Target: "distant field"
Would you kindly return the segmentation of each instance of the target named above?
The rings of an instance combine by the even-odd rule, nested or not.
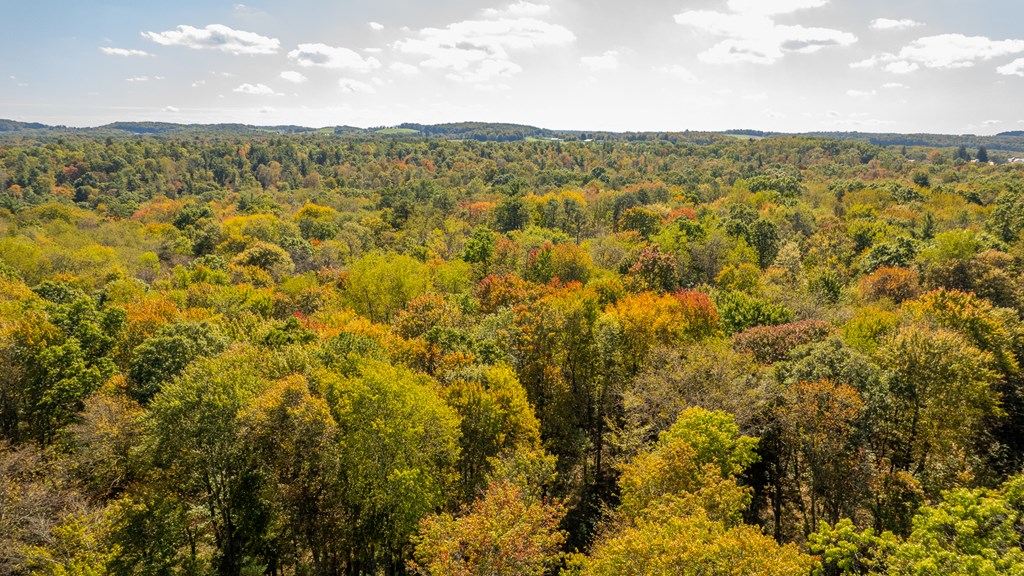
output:
[[[406,128],[386,128],[384,129],[378,130],[374,133],[384,135],[415,135],[420,134],[420,131],[418,130]]]

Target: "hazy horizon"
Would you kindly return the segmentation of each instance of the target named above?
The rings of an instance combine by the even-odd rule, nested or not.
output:
[[[1024,5],[999,0],[979,9],[961,0],[893,2],[837,0],[660,0],[622,7],[615,2],[566,0],[479,3],[451,0],[424,5],[406,0],[333,4],[317,0],[238,3],[189,1],[151,6],[124,2],[17,4],[7,8],[14,26],[0,40],[0,118],[76,127],[97,126],[116,121],[370,127],[410,122],[427,124],[468,121],[518,123],[558,130],[661,131],[749,129],[785,132],[836,131],[974,134],[985,135],[1024,129],[1019,97],[1024,84],[1024,36],[1014,24],[1024,19]]]

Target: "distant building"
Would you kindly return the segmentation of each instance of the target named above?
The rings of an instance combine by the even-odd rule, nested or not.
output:
[[[1008,163],[1024,163],[1024,158],[1011,157],[1008,159]]]

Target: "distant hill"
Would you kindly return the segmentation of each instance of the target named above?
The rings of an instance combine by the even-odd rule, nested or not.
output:
[[[809,136],[848,141],[860,141],[883,147],[896,146],[942,148],[952,148],[963,146],[974,149],[984,146],[990,151],[1024,152],[1024,132],[1006,132],[993,136],[931,134],[870,133],[856,132],[812,132],[797,134],[792,134],[754,130],[728,130],[726,134],[764,138],[794,136]]]
[[[316,128],[292,125],[262,126],[235,123],[217,124],[180,124],[160,122],[116,122],[97,127],[73,128],[0,119],[0,137],[64,137],[69,135],[122,137],[143,135],[156,137],[190,135],[252,136],[317,134],[361,138],[429,138],[501,142],[539,140],[600,141],[666,140],[708,144],[730,138],[771,138],[803,136],[865,142],[873,145],[944,148],[966,147],[974,149],[984,146],[990,151],[1024,153],[1024,131],[1004,132],[994,136],[846,132],[785,133],[756,130],[731,130],[720,132],[629,132],[621,133],[546,129],[535,126],[505,123],[469,122],[434,124],[403,123],[398,125],[367,128],[340,126]]]
[[[523,140],[529,138],[556,138],[560,135],[554,131],[526,125],[499,123],[463,122],[432,125],[427,125],[408,123],[400,124],[398,128],[414,130],[428,137],[436,136],[458,139],[469,139],[485,141],[510,141]]]
[[[35,130],[52,128],[46,125],[38,123],[27,123],[4,119],[0,119],[0,132],[11,132],[27,130]]]
[[[313,133],[318,129],[291,125],[265,127],[242,124],[190,124],[184,125],[180,124],[156,122],[117,122],[96,128],[96,130],[117,131],[128,132],[134,134],[176,134],[196,132],[239,133],[250,132],[290,134]]]

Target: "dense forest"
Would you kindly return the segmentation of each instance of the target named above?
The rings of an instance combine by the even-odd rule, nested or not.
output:
[[[419,137],[428,127],[409,124],[405,137],[359,132],[245,135],[222,132],[107,136],[19,132],[0,142],[0,573],[15,575],[666,575],[1024,574],[1024,276],[1024,167],[973,147],[880,146],[827,138],[708,135],[543,141],[508,126],[461,126],[463,139]]]
[[[423,137],[446,140],[474,140],[482,142],[514,142],[531,140],[601,142],[644,141],[709,144],[733,138],[784,138],[807,137],[860,142],[883,146],[946,148],[967,147],[995,152],[992,160],[1005,160],[1010,157],[1019,157],[1024,151],[1024,131],[1009,131],[990,136],[964,135],[843,132],[817,132],[793,134],[755,130],[728,130],[724,132],[626,132],[555,130],[526,125],[476,122],[463,122],[427,125],[415,123],[365,128],[342,126],[315,128],[291,125],[261,126],[242,124],[181,124],[161,122],[116,122],[97,127],[79,128],[20,122],[0,118],[0,136],[9,142],[19,138],[34,142],[70,137],[120,137],[146,135],[183,137],[190,136],[203,138],[213,135],[238,137],[330,134],[349,137],[381,137],[417,139]]]

